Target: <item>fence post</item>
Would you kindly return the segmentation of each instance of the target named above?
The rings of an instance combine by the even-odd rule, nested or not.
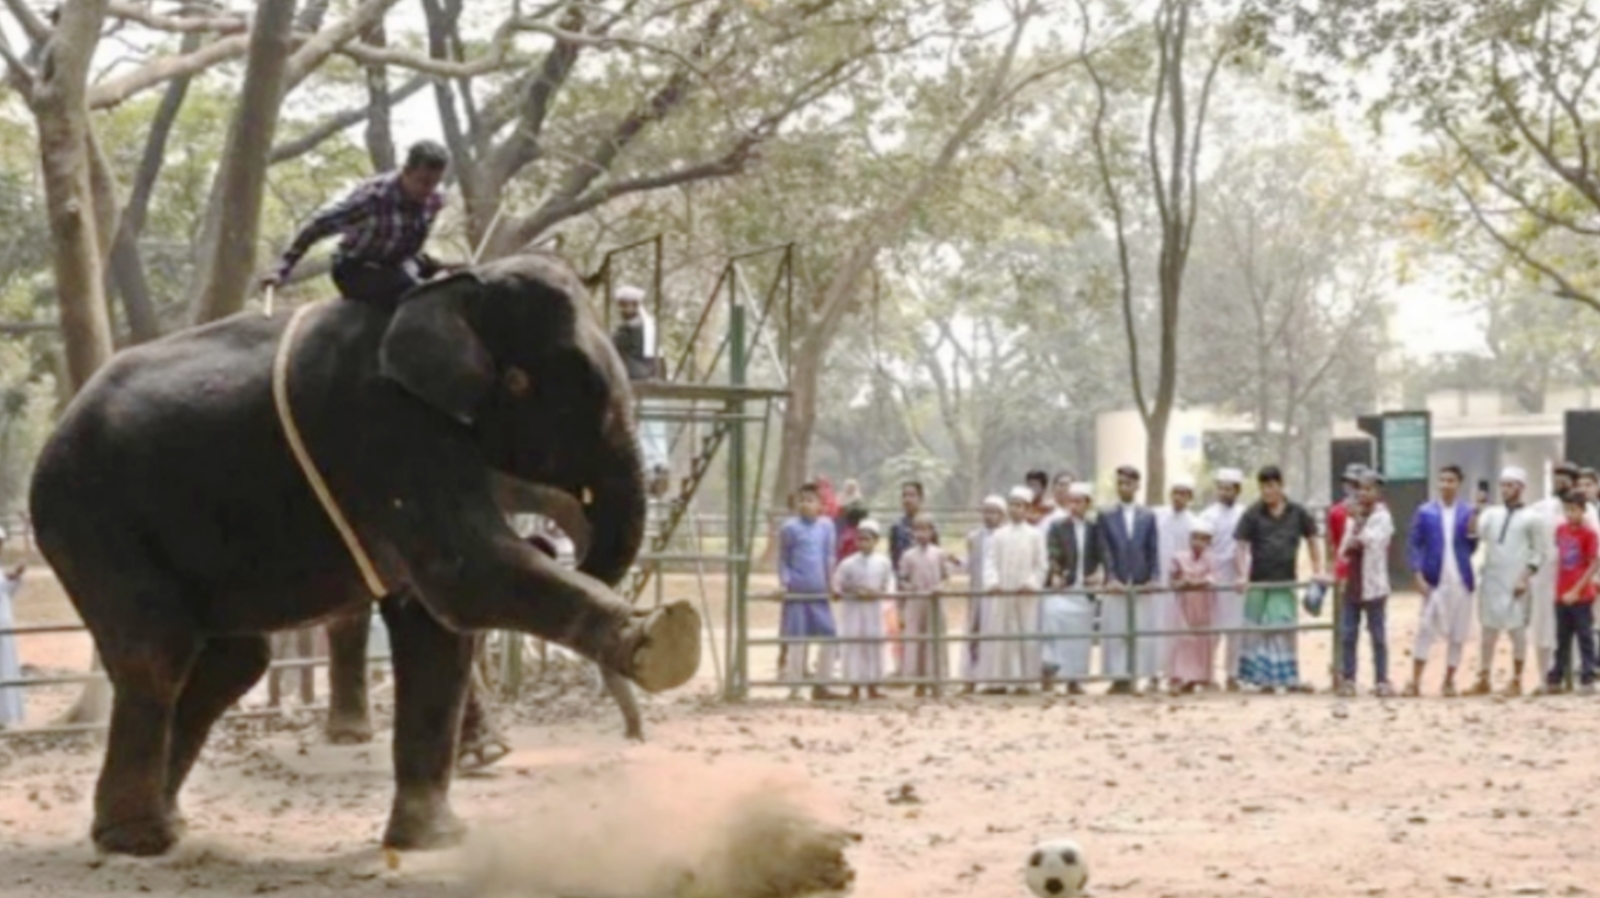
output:
[[[930,594],[933,641],[930,648],[934,681],[932,685],[932,692],[935,697],[943,697],[943,690],[946,675],[947,653],[942,605],[939,591],[935,590]]]
[[[1127,657],[1126,672],[1135,689],[1137,689],[1138,674],[1137,653],[1138,648],[1136,603],[1138,599],[1137,587],[1131,584],[1126,587],[1127,591],[1126,615],[1127,629]]]

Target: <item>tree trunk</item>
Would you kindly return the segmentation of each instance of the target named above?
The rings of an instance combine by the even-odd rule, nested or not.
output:
[[[106,0],[69,0],[60,8],[58,25],[45,46],[31,103],[36,119],[52,245],[52,258],[70,392],[75,394],[111,356],[112,344],[103,280],[104,246],[111,236],[100,232],[100,220],[107,216],[96,207],[96,194],[107,192],[104,173],[94,174],[96,148],[92,139],[86,101],[88,66],[96,47],[108,4]],[[110,689],[105,683],[88,686],[64,719],[69,723],[101,721],[109,715]],[[94,658],[94,669],[100,669],[98,656]]]
[[[372,65],[366,68],[366,80],[371,108],[364,134],[367,149],[375,170],[380,172],[394,170],[397,166],[397,158],[391,123],[391,99],[387,81],[387,67],[382,65]],[[387,46],[384,24],[380,21],[363,36],[365,42],[378,47]]]
[[[110,356],[112,347],[102,276],[102,236],[98,232],[91,166],[86,87],[88,68],[108,6],[107,0],[69,0],[60,8],[60,21],[44,49],[31,104],[37,119],[42,170],[51,232],[53,264],[68,371],[75,393]]]
[[[1145,463],[1147,487],[1146,502],[1153,507],[1163,504],[1163,494],[1165,487],[1166,441],[1170,421],[1171,405],[1158,402],[1152,409],[1151,415],[1146,418],[1147,447]]]
[[[205,250],[193,315],[197,324],[222,318],[241,309],[255,272],[255,255],[266,174],[279,115],[290,54],[295,0],[260,0],[250,34],[250,46],[244,82],[214,190],[221,200],[214,204],[218,217]]]

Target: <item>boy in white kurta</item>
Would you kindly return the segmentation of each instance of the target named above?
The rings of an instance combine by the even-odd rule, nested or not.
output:
[[[1155,510],[1158,535],[1159,583],[1170,585],[1174,559],[1191,551],[1190,536],[1195,518],[1189,507],[1195,494],[1192,481],[1180,478],[1173,481],[1170,488],[1170,505]],[[1151,637],[1139,639],[1140,667],[1163,675],[1168,672],[1173,642],[1169,637]],[[1159,629],[1169,631],[1177,630],[1182,624],[1176,596],[1171,592],[1160,592],[1146,599],[1154,605],[1153,618],[1159,621]]]
[[[1526,636],[1529,619],[1529,583],[1543,563],[1544,539],[1538,514],[1522,505],[1522,495],[1526,485],[1526,472],[1520,468],[1509,467],[1501,474],[1500,489],[1503,504],[1486,510],[1479,516],[1476,535],[1485,552],[1479,583],[1480,622],[1482,630],[1479,678],[1468,695],[1482,695],[1490,692],[1490,678],[1495,648],[1500,632],[1510,633],[1514,666],[1508,695],[1520,695],[1527,650]]]
[[[20,565],[0,575],[0,631],[13,629],[15,625],[12,599],[22,579],[24,568]],[[19,686],[0,686],[0,729],[21,724],[24,716],[23,688]],[[20,680],[22,676],[16,636],[0,632],[0,680]],[[0,546],[4,543],[5,533],[0,529]]]
[[[969,580],[968,608],[965,633],[970,637],[986,635],[994,600],[982,595],[989,578],[987,572],[993,568],[993,538],[1005,523],[1007,507],[1004,497],[990,495],[985,498],[982,509],[983,526],[972,531],[967,538],[967,555],[965,566]],[[978,639],[969,639],[961,653],[961,675],[965,685],[963,691],[969,693],[975,691],[982,658],[987,646]]]
[[[1039,590],[1043,587],[1048,571],[1047,551],[1044,536],[1027,518],[1034,492],[1025,487],[1012,489],[1007,505],[1008,523],[991,536],[993,566],[985,565],[983,590],[1002,594],[990,600],[989,615],[985,622],[988,634],[998,636],[1038,636]],[[1037,639],[1013,639],[984,643],[978,679],[1002,688],[1005,681],[1036,681],[1041,673],[1040,645]],[[1018,693],[1028,692],[1026,687],[1018,686]]]
[[[864,684],[870,698],[884,698],[879,686],[884,676],[885,633],[883,603],[895,591],[893,566],[888,558],[874,553],[880,534],[880,526],[869,518],[858,525],[858,551],[838,565],[834,572],[833,591],[840,601],[839,632],[843,640],[865,640],[842,643],[842,668],[845,680],[850,683],[850,699],[859,701]]]

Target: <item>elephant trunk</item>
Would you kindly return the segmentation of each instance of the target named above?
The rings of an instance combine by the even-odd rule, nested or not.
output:
[[[647,508],[646,490],[641,453],[633,431],[631,414],[622,413],[613,415],[601,441],[590,486],[591,495],[586,509],[591,537],[590,549],[578,570],[612,586],[619,584],[636,559],[644,539]]]

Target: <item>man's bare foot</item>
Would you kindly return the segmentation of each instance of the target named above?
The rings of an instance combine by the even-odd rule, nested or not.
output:
[[[1474,685],[1466,691],[1466,695],[1471,696],[1485,696],[1491,694],[1492,690],[1489,674],[1485,672],[1480,674]]]

